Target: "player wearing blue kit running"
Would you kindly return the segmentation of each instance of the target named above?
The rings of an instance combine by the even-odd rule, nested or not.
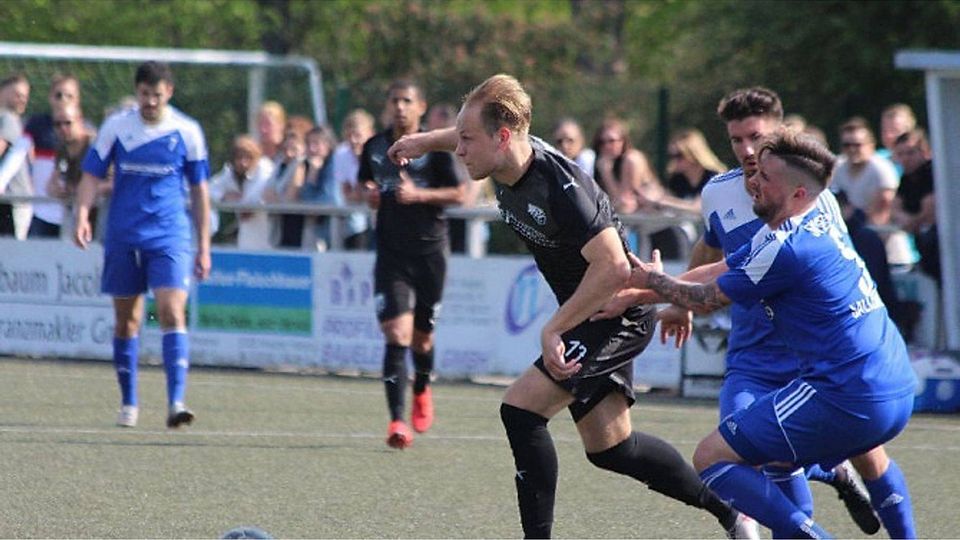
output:
[[[702,441],[695,452],[694,463],[704,479],[719,495],[772,529],[790,537],[815,537],[826,534],[800,507],[773,487],[771,480],[750,466],[770,463],[833,466],[847,458],[869,452],[898,434],[910,419],[915,381],[904,343],[877,294],[875,284],[838,223],[817,206],[818,197],[828,182],[835,158],[811,138],[781,132],[760,147],[759,172],[748,180],[755,214],[765,222],[749,243],[710,269],[720,277],[704,285],[678,281],[657,271],[653,265],[640,264],[634,285],[647,286],[676,304],[704,313],[733,302],[747,308],[758,303],[778,334],[799,360],[800,376],[722,421],[719,429]],[[896,497],[909,500],[904,478],[892,461],[883,475],[897,485]]]
[[[84,249],[92,240],[89,212],[94,202],[97,182],[105,179],[113,166],[114,184],[104,244],[103,292],[113,297],[116,319],[113,354],[122,401],[117,424],[126,427],[135,427],[138,415],[137,380],[138,336],[142,317],[144,293],[150,288],[155,295],[158,318],[163,332],[162,352],[167,381],[168,409],[167,426],[173,428],[193,422],[194,415],[184,404],[189,356],[185,313],[191,274],[200,279],[207,278],[211,265],[208,225],[209,205],[206,180],[209,175],[206,145],[200,124],[168,104],[174,89],[173,76],[167,64],[147,62],[138,67],[134,78],[138,108],[119,112],[106,120],[83,164],[84,175],[78,188],[75,242]],[[196,229],[196,255],[191,254],[191,213]],[[183,182],[188,181],[191,206],[188,212]]]

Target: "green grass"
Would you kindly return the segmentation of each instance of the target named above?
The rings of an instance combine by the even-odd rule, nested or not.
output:
[[[114,428],[117,392],[110,364],[0,359],[0,453],[3,471],[0,489],[0,537],[212,538],[238,525],[255,525],[278,537],[416,538],[520,537],[511,458],[497,414],[502,388],[450,383],[435,385],[438,422],[407,451],[390,451],[383,442],[387,416],[380,383],[376,380],[276,374],[247,371],[196,369],[191,374],[189,402],[199,418],[191,428],[176,432],[164,430],[164,385],[160,368],[141,367],[141,417],[138,429]],[[593,468],[586,462],[572,423],[564,414],[551,423],[559,455],[561,472],[554,532],[557,537],[723,538],[711,516],[652,492],[635,481]],[[960,521],[955,506],[960,465],[960,416],[918,416],[889,448],[908,476],[921,537],[957,537]],[[643,395],[633,410],[634,426],[667,439],[689,458],[698,439],[716,425],[714,403]],[[815,484],[818,521],[839,537],[861,536],[830,489]]]

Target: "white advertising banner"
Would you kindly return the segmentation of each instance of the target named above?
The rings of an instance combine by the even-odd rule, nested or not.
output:
[[[188,314],[192,364],[249,367],[287,366],[380,372],[384,343],[376,317],[373,283],[374,253],[259,253],[219,248],[213,251],[213,270],[209,279],[193,287]],[[109,298],[99,293],[103,250],[96,246],[84,251],[59,240],[0,241],[0,354],[110,359],[114,316]],[[518,375],[531,365],[540,353],[539,331],[557,308],[555,297],[529,257],[490,256],[479,260],[455,255],[449,261],[445,291],[436,331],[436,368],[440,376]],[[634,365],[638,384],[674,388],[679,387],[680,352],[669,346],[660,346],[657,338]],[[140,351],[158,360],[161,356],[160,329],[155,319],[152,299],[148,298]]]
[[[53,356],[95,358],[110,358],[113,332],[113,311],[110,298],[100,294],[102,250],[96,245],[85,251],[58,240],[42,240],[20,241],[0,238],[0,353],[34,356]]]

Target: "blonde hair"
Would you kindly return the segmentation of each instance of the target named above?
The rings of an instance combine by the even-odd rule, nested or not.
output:
[[[684,157],[688,160],[696,163],[705,170],[719,172],[725,172],[728,168],[719,159],[710,148],[702,132],[694,128],[690,128],[681,130],[674,135],[671,142]]]
[[[490,136],[502,127],[506,127],[517,134],[526,134],[529,130],[532,114],[532,100],[516,78],[505,74],[497,74],[487,79],[468,93],[464,99],[464,107],[476,104],[481,105],[481,117],[486,131]]]
[[[344,118],[342,125],[342,132],[345,133],[349,129],[358,129],[367,128],[372,132],[374,129],[375,121],[372,115],[363,109],[354,109]]]
[[[287,119],[286,113],[284,107],[279,102],[270,100],[262,103],[259,111],[259,115],[265,115],[269,116],[281,125],[286,125]]]
[[[894,103],[885,108],[882,113],[881,118],[891,118],[902,115],[906,118],[909,125],[909,129],[914,129],[916,126],[916,117],[912,109],[909,105],[902,103]]]

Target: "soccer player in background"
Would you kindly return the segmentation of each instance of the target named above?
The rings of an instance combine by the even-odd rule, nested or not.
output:
[[[465,185],[458,176],[450,152],[432,152],[399,168],[387,156],[387,149],[399,137],[421,131],[420,122],[428,107],[422,89],[413,81],[397,80],[390,85],[386,104],[387,113],[392,121],[390,126],[367,141],[361,155],[357,180],[366,188],[368,205],[377,209],[376,226],[375,299],[377,314],[386,343],[383,361],[383,378],[390,418],[386,442],[393,448],[404,449],[413,443],[413,435],[403,418],[407,380],[407,352],[412,349],[415,370],[411,422],[414,430],[421,433],[430,429],[434,418],[432,392],[429,385],[434,363],[434,326],[440,307],[446,271],[448,247],[448,234],[442,207],[461,204],[465,195]]]
[[[137,379],[138,337],[144,311],[144,293],[151,289],[155,297],[158,318],[163,332],[162,353],[167,382],[168,412],[166,424],[172,428],[191,423],[195,416],[184,404],[189,361],[186,310],[191,274],[201,280],[207,277],[211,268],[207,179],[209,175],[206,144],[200,124],[168,104],[174,92],[173,74],[166,64],[151,61],[139,65],[135,77],[135,89],[138,107],[116,113],[105,121],[83,164],[84,173],[77,191],[75,241],[83,249],[93,240],[89,216],[97,190],[97,182],[104,181],[112,164],[115,176],[104,243],[103,293],[112,295],[116,318],[113,354],[122,400],[117,425],[135,427],[138,417]],[[191,251],[191,214],[195,225],[196,254]],[[184,191],[184,178],[188,182],[191,206],[188,213]]]
[[[631,282],[639,288],[648,287],[673,303],[704,314],[734,302],[745,309],[758,306],[799,361],[799,376],[722,420],[718,429],[702,440],[694,454],[694,465],[711,488],[784,538],[823,538],[829,536],[807,513],[753,466],[779,464],[834,466],[853,456],[865,455],[895,437],[906,426],[912,410],[915,379],[904,343],[877,292],[876,286],[836,218],[823,210],[819,196],[828,185],[836,158],[827,149],[810,137],[782,130],[763,142],[757,152],[757,172],[747,180],[754,214],[764,222],[751,241],[707,270],[708,283],[692,283],[666,276],[656,264],[639,263]],[[896,490],[885,503],[895,507],[910,499],[905,480],[894,462],[889,461],[884,476],[895,480]],[[912,531],[890,531],[892,537],[915,537]]]
[[[502,216],[526,244],[561,305],[541,331],[542,356],[506,390],[500,412],[516,464],[516,485],[521,521],[525,538],[545,538],[551,536],[558,469],[557,455],[547,426],[549,419],[567,407],[576,424],[589,460],[595,466],[635,478],[654,490],[685,503],[712,512],[731,536],[740,537],[740,515],[707,489],[676,449],[662,439],[632,430],[629,409],[635,400],[632,382],[633,358],[648,345],[654,327],[655,307],[635,306],[614,320],[592,321],[586,320],[625,284],[630,272],[623,229],[609,199],[590,175],[543,141],[528,135],[532,110],[530,97],[514,77],[500,74],[488,79],[467,94],[455,127],[402,138],[389,152],[401,164],[430,150],[455,149],[474,180],[492,177]]]

